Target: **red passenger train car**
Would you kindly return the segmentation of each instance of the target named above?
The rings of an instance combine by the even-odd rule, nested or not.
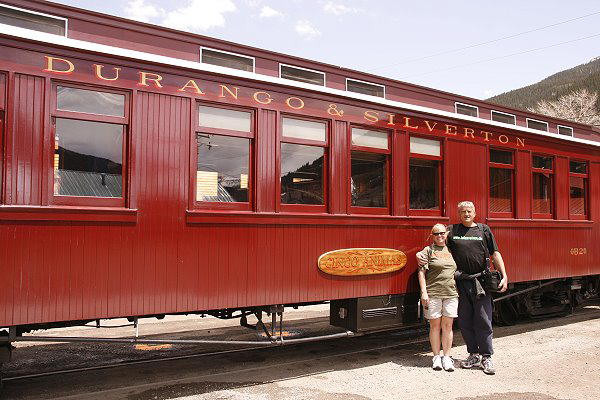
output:
[[[207,313],[221,317],[299,305],[331,301],[333,323],[356,330],[385,327],[417,320],[417,289],[415,253],[425,245],[432,224],[456,222],[456,204],[463,199],[475,202],[479,221],[489,224],[495,233],[510,279],[510,293],[497,303],[499,319],[566,311],[582,298],[597,295],[600,258],[595,243],[600,242],[600,134],[589,126],[511,109],[486,102],[311,61],[38,0],[0,0],[0,191],[0,326],[9,330],[12,341],[31,329],[71,325],[104,318],[156,316],[168,314]],[[406,267],[390,272],[339,276],[318,269],[318,257],[332,250],[382,248],[399,250],[406,255]],[[356,321],[362,316],[374,318],[372,324]]]

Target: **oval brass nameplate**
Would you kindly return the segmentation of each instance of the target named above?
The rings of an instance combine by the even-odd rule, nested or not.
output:
[[[321,255],[318,260],[318,266],[321,271],[328,274],[342,276],[354,276],[380,274],[396,271],[401,269],[406,265],[407,257],[402,251],[393,249],[381,248],[355,248],[351,249],[341,249],[328,252]]]

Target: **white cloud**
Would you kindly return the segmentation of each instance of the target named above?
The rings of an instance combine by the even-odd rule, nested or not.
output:
[[[298,20],[295,26],[295,29],[298,34],[308,39],[312,39],[313,38],[321,35],[321,32],[314,27],[310,21],[306,20]]]
[[[257,7],[261,4],[262,0],[244,0],[244,3],[250,7]]]
[[[283,13],[272,8],[268,6],[263,6],[260,13],[259,17],[264,18],[279,17],[283,17]]]
[[[195,31],[200,30],[205,31],[214,27],[221,27],[225,25],[225,14],[229,12],[233,12],[237,10],[235,4],[230,0],[189,0],[188,5],[168,12],[163,22],[163,25],[179,30],[190,31]]]
[[[341,3],[337,3],[333,1],[328,1],[328,2],[324,4],[323,9],[326,13],[328,13],[336,15],[341,15],[351,13],[356,13],[360,11],[358,8],[350,7],[347,6]]]
[[[159,16],[164,12],[152,5],[145,3],[145,0],[130,0],[127,4],[124,9],[124,13],[125,17],[142,22],[150,22],[150,20]]]

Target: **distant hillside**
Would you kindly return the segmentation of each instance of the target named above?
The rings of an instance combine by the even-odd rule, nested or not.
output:
[[[600,92],[600,57],[597,57],[590,62],[552,75],[537,83],[518,89],[503,93],[488,99],[486,101],[518,109],[527,110],[527,108],[535,106],[538,101],[543,100],[555,100],[560,97],[571,92],[579,89],[586,88],[591,92]],[[600,112],[600,104],[597,105]]]

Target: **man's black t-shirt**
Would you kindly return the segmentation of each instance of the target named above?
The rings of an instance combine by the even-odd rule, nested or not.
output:
[[[457,269],[468,274],[473,274],[481,272],[486,268],[486,253],[483,245],[487,246],[489,255],[493,254],[498,248],[494,237],[489,227],[484,224],[477,224],[471,227],[467,227],[460,223],[448,226],[447,245],[457,265]]]

